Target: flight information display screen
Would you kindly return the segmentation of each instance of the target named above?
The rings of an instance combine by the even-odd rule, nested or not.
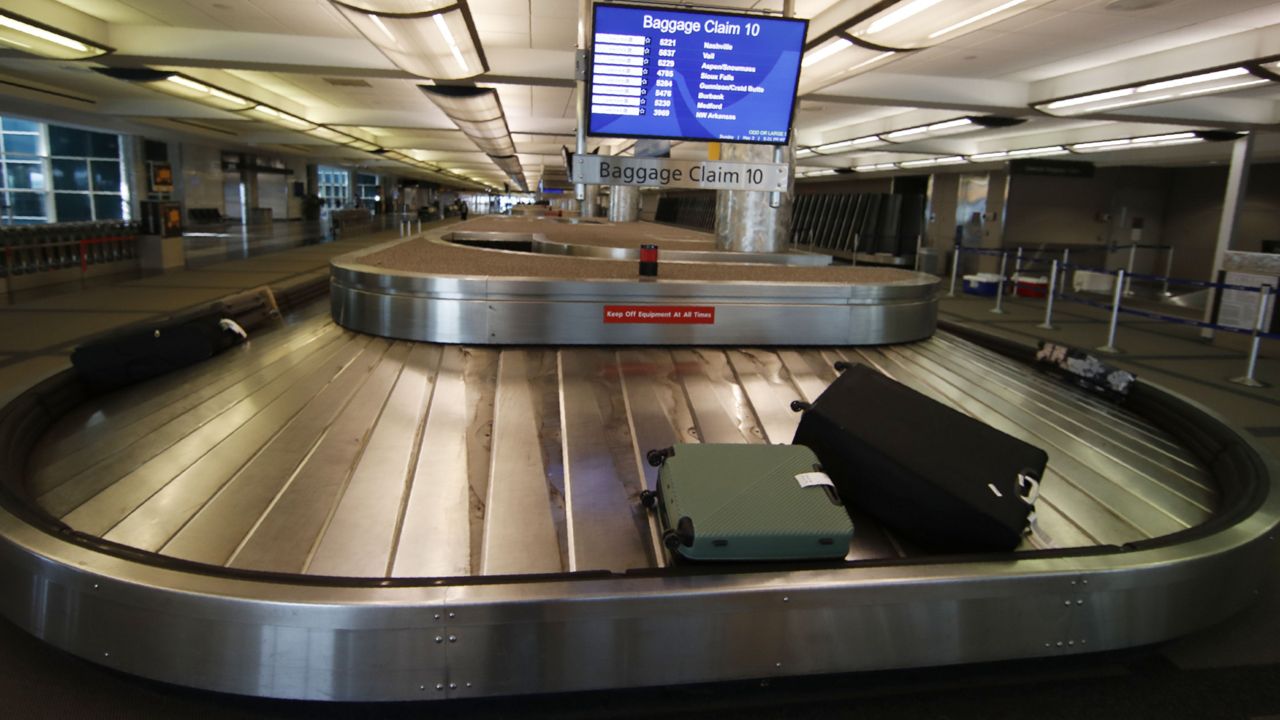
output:
[[[788,143],[807,21],[752,15],[730,14],[623,5],[596,4],[594,10],[592,59],[588,82],[588,134],[595,136],[650,138],[778,144]]]

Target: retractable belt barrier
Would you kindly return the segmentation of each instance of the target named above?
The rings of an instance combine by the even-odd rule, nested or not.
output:
[[[1064,251],[1062,259],[1023,258],[1022,249],[1017,249],[1015,270],[1012,276],[1006,274],[1009,250],[969,248],[957,245],[954,249],[949,296],[955,297],[961,257],[965,255],[1001,257],[1000,268],[996,276],[995,303],[991,313],[1004,314],[1003,300],[1011,284],[1017,282],[1021,271],[1030,266],[1049,265],[1045,318],[1038,327],[1052,331],[1052,314],[1055,301],[1065,301],[1107,310],[1110,314],[1107,343],[1095,349],[1107,353],[1121,353],[1115,344],[1119,314],[1124,314],[1167,323],[1251,336],[1252,340],[1245,374],[1229,381],[1252,387],[1264,386],[1255,377],[1258,356],[1262,339],[1280,339],[1280,332],[1270,332],[1267,327],[1275,291],[1270,285],[1253,286],[1130,272],[1068,263],[1069,251]],[[1167,294],[1170,285],[1209,289],[1219,292],[1226,290],[1257,294],[1255,322],[1248,328],[1123,306],[1122,296],[1131,294],[1130,284],[1133,280],[1160,283]],[[1068,271],[1083,271],[1116,278],[1111,282],[1112,297],[1109,303],[1065,291]],[[1132,245],[1127,247],[1172,250],[1164,246]]]

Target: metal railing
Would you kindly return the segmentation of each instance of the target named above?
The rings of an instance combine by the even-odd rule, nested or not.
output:
[[[1004,314],[1004,297],[1017,283],[1022,272],[1031,266],[1048,265],[1044,320],[1037,327],[1054,331],[1053,316],[1056,302],[1066,301],[1106,310],[1109,314],[1106,342],[1095,349],[1099,352],[1117,354],[1122,352],[1116,345],[1120,314],[1124,314],[1158,321],[1251,336],[1245,375],[1229,378],[1231,382],[1251,387],[1264,387],[1256,377],[1257,361],[1263,339],[1280,339],[1280,333],[1270,332],[1267,326],[1275,296],[1275,288],[1265,284],[1254,286],[1186,279],[1132,272],[1122,268],[1116,270],[1070,264],[1068,250],[1064,250],[1062,258],[1025,260],[1020,248],[1013,252],[1016,268],[1012,275],[1006,274],[1010,250],[980,249],[955,246],[952,260],[949,297],[955,297],[962,254],[999,257],[1000,263],[992,313]],[[1163,295],[1168,295],[1170,286],[1182,286],[1221,291],[1235,291],[1257,294],[1255,315],[1248,328],[1163,313],[1125,305],[1125,298],[1133,296],[1132,285],[1133,280],[1160,284]],[[1114,277],[1110,284],[1110,302],[1104,303],[1083,295],[1066,292],[1068,272],[1083,271]]]
[[[79,267],[82,275],[88,272],[88,266],[134,260],[137,256],[138,223],[126,221],[97,221],[0,227],[0,278],[34,274],[69,268]]]

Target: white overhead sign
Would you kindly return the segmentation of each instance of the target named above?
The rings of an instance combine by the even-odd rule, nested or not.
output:
[[[578,183],[606,185],[671,188],[719,189],[771,192],[784,192],[789,189],[787,164],[675,160],[664,158],[643,158],[576,154],[573,159],[573,181]]]

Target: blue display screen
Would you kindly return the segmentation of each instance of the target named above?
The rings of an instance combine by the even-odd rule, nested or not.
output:
[[[592,62],[589,78],[588,134],[593,136],[632,137],[781,144],[788,142],[807,21],[750,15],[711,13],[636,6],[598,4],[594,6]]]

